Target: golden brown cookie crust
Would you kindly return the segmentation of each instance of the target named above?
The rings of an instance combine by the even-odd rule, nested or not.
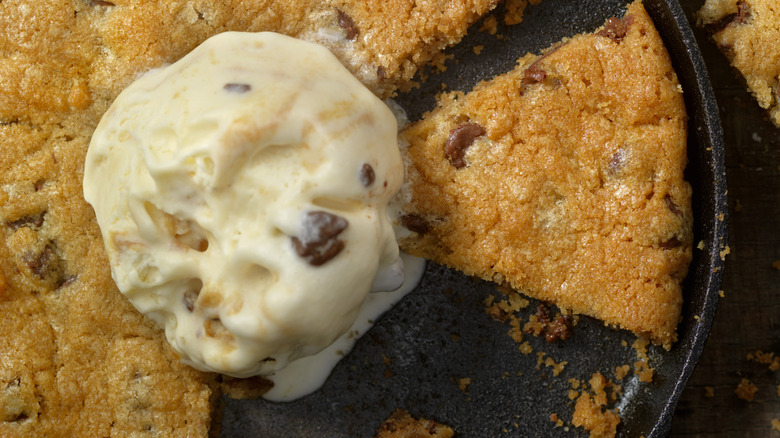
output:
[[[220,385],[214,375],[197,372],[181,364],[158,328],[138,313],[116,289],[111,277],[95,217],[82,195],[83,162],[93,130],[113,99],[142,72],[177,60],[211,35],[228,30],[273,31],[324,42],[376,93],[385,96],[408,84],[418,68],[464,35],[469,24],[494,7],[497,0],[447,0],[420,3],[403,0],[380,2],[316,1],[231,1],[179,0],[160,2],[145,0],[58,0],[32,4],[23,0],[0,2],[0,181],[0,272],[5,280],[0,289],[0,357],[0,436],[207,436],[211,427],[211,414]],[[223,383],[233,394],[257,394],[258,388]]]
[[[600,31],[567,39],[538,56],[528,55],[520,59],[516,70],[479,85],[468,94],[457,92],[441,95],[436,109],[401,134],[411,144],[405,151],[409,179],[406,210],[421,233],[413,233],[401,243],[404,250],[492,281],[506,282],[529,295],[650,337],[667,348],[675,341],[682,300],[681,286],[691,258],[692,229],[691,188],[682,176],[686,163],[686,117],[682,92],[662,41],[640,2],[630,5],[624,19],[612,19]],[[465,143],[464,167],[457,167],[451,151],[462,149]],[[466,125],[476,125],[485,131],[462,129]]]
[[[421,418],[419,420],[412,417],[409,412],[398,408],[388,419],[383,422],[374,438],[452,438],[455,432],[449,427],[432,420]]]
[[[762,108],[767,109],[771,120],[780,127],[780,38],[780,8],[775,0],[707,0],[697,14],[699,26],[709,30],[713,39],[732,65],[740,72],[747,82],[747,86]]]

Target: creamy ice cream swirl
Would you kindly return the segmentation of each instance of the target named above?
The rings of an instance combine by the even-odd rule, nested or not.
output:
[[[95,210],[117,286],[137,308],[165,327],[166,336],[185,361],[198,368],[240,377],[272,373],[296,358],[321,351],[349,328],[373,283],[376,289],[391,290],[399,286],[404,277],[392,228],[385,208],[402,183],[403,171],[396,138],[396,120],[386,105],[368,91],[324,47],[271,33],[226,33],[214,36],[175,64],[144,74],[118,97],[97,127],[86,158],[84,194]]]

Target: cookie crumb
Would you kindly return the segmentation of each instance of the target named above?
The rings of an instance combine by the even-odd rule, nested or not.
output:
[[[504,23],[507,25],[515,25],[521,23],[523,19],[523,14],[528,2],[527,0],[505,0],[505,8],[506,12],[504,16]],[[540,0],[532,0],[531,3],[536,5]]]
[[[772,262],[772,267],[776,270],[780,271],[780,260],[776,260]]]
[[[621,366],[617,366],[614,373],[616,379],[621,380],[627,375],[630,370],[630,366],[628,365],[623,365]]]
[[[771,420],[771,423],[773,430],[780,432],[780,419],[775,418]]]
[[[555,422],[556,427],[562,427],[564,424],[563,420],[558,417],[557,413],[552,413],[549,418],[554,424]]]
[[[479,30],[481,32],[486,32],[491,35],[496,35],[497,31],[497,25],[498,25],[496,17],[492,15],[485,18]]]
[[[465,393],[469,392],[468,391],[468,387],[471,383],[471,378],[467,377],[466,378],[462,378],[458,380],[458,386],[461,391]]]
[[[607,395],[605,390],[613,385],[601,373],[595,372],[589,381],[591,392],[583,391],[577,399],[572,419],[573,426],[582,427],[591,433],[590,437],[614,437],[617,431],[617,427],[620,422],[620,419],[615,410],[606,408],[607,402]]]
[[[705,386],[705,397],[708,398],[713,398],[714,396],[714,388],[710,386]]]
[[[542,365],[549,367],[553,369],[553,375],[558,376],[564,369],[568,362],[567,361],[563,361],[556,363],[554,359],[550,357],[545,358],[546,354],[543,352],[537,352],[537,365],[536,369],[539,371]]]
[[[639,360],[634,363],[634,371],[641,382],[649,383],[653,381],[654,369],[649,364],[649,359],[647,353],[647,346],[650,342],[649,339],[639,337],[632,345],[636,352]]]
[[[476,55],[480,55],[483,49],[484,49],[484,45],[475,45],[472,49],[473,53]]]
[[[735,390],[737,397],[743,400],[748,401],[753,401],[754,398],[757,391],[756,385],[746,378],[742,378],[742,379]]]
[[[768,365],[769,371],[777,371],[780,367],[780,356],[776,356],[774,353],[770,352],[765,353],[761,350],[756,350],[755,352],[747,354],[747,360],[750,360],[760,364]]]
[[[421,418],[417,420],[412,417],[409,412],[398,408],[389,418],[382,423],[374,438],[410,437],[445,438],[452,438],[455,432],[449,427],[432,420]]]

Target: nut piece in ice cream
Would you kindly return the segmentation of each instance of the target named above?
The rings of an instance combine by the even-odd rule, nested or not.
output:
[[[271,33],[224,33],[211,38],[175,64],[143,75],[118,97],[99,124],[88,150],[84,180],[85,198],[94,206],[117,285],[133,304],[164,327],[168,339],[186,362],[196,367],[241,377],[275,372],[294,359],[321,351],[350,327],[374,281],[388,289],[397,288],[403,279],[398,249],[385,208],[402,183],[403,171],[396,135],[396,120],[390,109],[347,71],[330,52],[318,45]]]

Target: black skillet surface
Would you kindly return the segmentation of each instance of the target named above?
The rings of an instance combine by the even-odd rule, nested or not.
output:
[[[569,424],[574,403],[567,398],[571,378],[586,380],[597,370],[612,379],[614,367],[635,362],[637,353],[630,347],[635,338],[631,333],[606,328],[598,321],[582,316],[571,340],[548,345],[543,339],[526,336],[535,352],[526,356],[518,351],[518,346],[507,334],[509,326],[490,319],[484,311],[483,299],[496,292],[495,284],[471,279],[454,271],[430,263],[421,284],[359,341],[353,351],[341,361],[320,391],[291,403],[272,403],[262,400],[226,401],[221,437],[369,437],[396,408],[405,408],[414,416],[434,419],[452,426],[460,437],[587,436],[582,429],[555,426],[549,415],[555,413]],[[683,87],[690,122],[688,178],[694,189],[695,243],[704,242],[704,250],[696,249],[684,292],[683,319],[678,328],[679,340],[669,352],[652,346],[649,352],[655,375],[653,383],[642,383],[628,377],[621,382],[624,392],[617,405],[622,422],[618,429],[620,436],[661,437],[669,431],[674,408],[704,346],[716,308],[723,264],[719,254],[725,244],[727,208],[722,138],[716,104],[701,56],[682,10],[676,0],[645,0],[645,5],[663,37]],[[503,40],[479,31],[479,22],[462,43],[449,52],[455,55],[445,74],[432,76],[422,87],[398,98],[413,121],[433,106],[433,97],[444,81],[449,89],[468,90],[478,81],[509,70],[520,55],[538,51],[567,36],[596,29],[610,16],[623,16],[626,0],[547,0],[526,10],[524,23],[510,28],[498,27]],[[551,368],[536,365],[539,352],[567,364],[560,376],[553,376]],[[457,384],[461,378],[472,379],[465,392]],[[524,320],[536,309],[536,301],[523,312]],[[485,46],[479,56],[471,51],[475,45]]]

